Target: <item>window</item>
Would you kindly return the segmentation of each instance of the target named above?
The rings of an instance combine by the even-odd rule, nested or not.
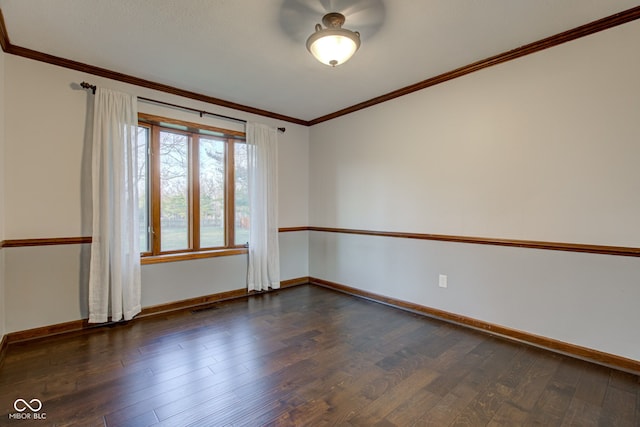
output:
[[[140,221],[140,247],[143,256],[163,256],[196,254],[203,255],[224,249],[243,248],[248,241],[249,223],[247,179],[247,152],[244,133],[153,116],[140,114],[138,132],[139,217]]]

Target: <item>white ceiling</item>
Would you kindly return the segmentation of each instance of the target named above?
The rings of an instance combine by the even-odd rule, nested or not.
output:
[[[11,44],[232,102],[304,120],[311,120],[457,68],[640,5],[637,0],[263,0],[1,0],[0,4]],[[345,28],[361,32],[362,47],[345,65],[333,68],[320,64],[306,51],[305,42],[325,13],[337,10],[346,16]]]

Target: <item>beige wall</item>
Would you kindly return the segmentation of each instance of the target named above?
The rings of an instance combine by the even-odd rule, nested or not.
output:
[[[637,54],[640,22],[634,22],[500,65],[498,65],[311,128],[311,225],[610,245],[639,246],[640,228],[632,226],[640,216],[640,197],[636,197],[640,175],[637,160],[640,156],[639,81],[640,58]]]
[[[6,140],[5,239],[91,236],[90,145],[87,136],[87,112],[93,97],[77,85],[84,80],[102,86],[150,98],[286,128],[286,133],[279,133],[279,161],[280,227],[294,227],[308,224],[308,128],[194,101],[10,55],[5,55],[6,115]],[[90,245],[62,245],[64,246],[8,248],[4,249],[8,332],[21,330],[79,319],[86,317],[86,299],[87,267]],[[245,287],[246,269],[246,255],[142,266],[142,306],[160,304]],[[308,232],[294,232],[281,235],[281,268],[283,280],[308,276]],[[241,130],[242,124],[214,119],[155,105],[139,103],[139,111]]]
[[[5,102],[5,67],[4,63],[5,55],[0,49],[0,242],[4,241],[4,219],[5,205],[4,201],[5,197],[5,181],[4,177],[5,173],[4,153],[5,149]],[[6,331],[5,322],[5,303],[6,299],[5,294],[5,250],[0,248],[0,341]]]
[[[640,22],[636,21],[507,63],[496,66],[312,127],[310,137],[310,224],[316,226],[640,247],[640,166],[640,119],[640,57],[638,53]],[[575,344],[640,360],[640,349],[636,339],[640,313],[634,305],[640,298],[640,259],[440,242],[419,242],[406,239],[310,233],[310,273],[316,277]],[[438,274],[448,274],[449,289],[438,288]]]

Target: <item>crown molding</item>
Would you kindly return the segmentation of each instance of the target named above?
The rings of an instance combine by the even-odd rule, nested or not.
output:
[[[91,65],[59,57],[19,46],[13,45],[10,41],[3,15],[0,8],[0,45],[5,53],[22,57],[102,77],[179,96],[261,116],[305,126],[309,125],[308,121],[257,108],[186,90],[176,87],[152,81]]]
[[[4,52],[7,52],[11,45],[10,44],[9,38],[6,27],[3,14],[1,8],[0,10],[0,46]]]
[[[309,121],[309,125],[311,126],[373,106],[432,86],[440,84],[486,68],[526,56],[571,41],[605,30],[636,20],[640,18],[640,5],[627,10],[589,23],[497,55],[479,61],[422,81],[371,99]]]
[[[520,47],[476,62],[396,90],[334,112],[311,120],[304,120],[240,104],[144,79],[110,70],[62,58],[11,44],[2,13],[0,8],[0,47],[7,53],[119,81],[232,109],[305,126],[311,126],[379,104],[486,68],[516,59],[636,20],[640,18],[640,5],[632,8]]]

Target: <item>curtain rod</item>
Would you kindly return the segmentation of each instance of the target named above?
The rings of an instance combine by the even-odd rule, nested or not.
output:
[[[168,106],[175,108],[197,113],[202,117],[206,115],[212,116],[228,120],[244,123],[246,124],[248,122],[245,120],[236,118],[228,116],[196,109],[189,107],[179,105],[157,100],[147,98],[143,97],[137,97],[138,100],[149,103],[153,103]],[[83,81],[80,86],[85,89],[91,89],[94,96],[97,86]],[[277,130],[284,133],[287,129],[284,127],[278,127]]]

